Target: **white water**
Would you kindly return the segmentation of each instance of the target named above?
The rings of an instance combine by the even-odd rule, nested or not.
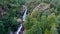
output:
[[[22,25],[21,23],[21,25],[18,29],[16,33],[17,34],[19,34],[20,30],[21,32]]]
[[[23,21],[25,21],[27,11],[27,7],[25,6],[24,5],[22,6],[26,8],[24,9],[25,11],[24,15],[23,16]]]
[[[23,21],[25,21],[25,19],[27,11],[27,8],[24,4],[23,7],[25,7],[24,10]],[[21,33],[22,23],[19,28],[18,26],[18,29],[16,33],[17,34],[19,34],[20,31]]]

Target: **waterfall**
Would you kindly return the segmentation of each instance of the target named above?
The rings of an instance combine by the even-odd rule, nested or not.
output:
[[[17,34],[19,34],[20,30],[21,32],[22,25],[23,24],[21,24],[16,33]]]
[[[27,7],[23,5],[23,7],[25,7],[24,11],[25,11],[24,15],[23,16],[23,21],[25,21],[27,11]]]
[[[26,8],[24,8],[24,13],[22,19],[23,17],[23,21],[25,21],[25,19],[27,11],[27,7],[24,5],[22,6]],[[19,34],[20,31],[21,33],[22,25],[21,23],[19,28],[18,26],[18,29],[16,33],[17,34]]]

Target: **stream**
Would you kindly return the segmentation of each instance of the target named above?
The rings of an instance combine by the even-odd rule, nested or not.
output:
[[[27,7],[24,5],[23,4],[24,9],[24,13],[22,18],[23,20],[24,22],[26,17],[27,11]],[[18,26],[18,29],[16,33],[17,34],[19,34],[20,31],[21,33],[22,25],[21,23],[19,28]]]
[[[20,25],[15,33],[13,33],[11,30],[10,34],[23,34],[24,33],[20,33],[22,28],[23,28],[23,24],[20,24]],[[25,21],[26,16],[27,14],[27,10],[28,10],[26,6],[25,5],[21,5],[24,7],[24,12],[22,18],[23,20],[21,21]]]

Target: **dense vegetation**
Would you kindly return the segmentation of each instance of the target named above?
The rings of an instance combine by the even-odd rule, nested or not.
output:
[[[26,4],[24,2],[26,1],[23,0],[0,0],[0,33],[3,34],[9,34],[11,30],[12,31],[16,31],[17,29],[17,27],[19,23],[18,24],[14,18],[19,18],[20,13],[19,15],[20,10],[19,10],[21,6],[21,5]]]
[[[60,25],[60,0],[42,0],[39,2],[39,0],[36,1],[35,0],[32,1],[32,0],[30,0],[32,2],[29,4],[28,5],[31,15],[27,15],[26,20],[24,24],[25,25],[25,29],[26,29],[25,34],[60,34],[59,32],[60,32],[60,26],[59,25]],[[38,10],[33,12],[34,8],[40,4],[40,5],[43,4],[42,7],[44,7],[44,4],[46,4],[46,5],[48,8],[45,7],[45,9],[44,8],[43,9],[42,8]],[[36,8],[35,10],[39,8]],[[50,5],[48,6],[48,5]],[[37,2],[37,3],[36,2]],[[33,13],[32,12],[33,12]]]
[[[22,7],[22,5],[26,4],[27,7],[28,7],[29,12],[26,18],[26,21],[23,23],[24,26],[26,31],[24,31],[24,34],[60,34],[60,0],[26,0],[26,1],[25,0],[0,0],[0,32],[1,34],[9,34],[10,33],[10,31],[16,31],[17,28],[19,23],[16,22],[16,20],[14,18],[19,18],[20,14],[19,13],[20,13],[20,9]],[[41,4],[43,8],[40,9],[36,11],[33,11],[36,6],[38,6],[39,4]],[[46,8],[46,7],[44,7],[46,5],[47,6],[49,5],[49,7],[47,9],[43,9],[43,8]],[[43,9],[43,10],[42,9]],[[32,13],[33,12],[33,13]]]

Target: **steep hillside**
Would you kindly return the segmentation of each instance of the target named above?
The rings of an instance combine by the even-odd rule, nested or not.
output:
[[[60,4],[60,0],[55,0],[57,1],[53,0],[43,0],[40,2],[38,2],[38,0],[37,1],[37,3],[33,2],[33,0],[30,1],[32,2],[27,4],[27,5],[30,12],[30,15],[27,15],[26,20],[24,24],[26,26],[24,26],[26,30],[25,33],[26,34],[60,34],[59,32],[60,30],[59,31],[60,27],[59,24],[60,26],[60,18],[59,20],[60,14],[60,6],[59,8]]]

